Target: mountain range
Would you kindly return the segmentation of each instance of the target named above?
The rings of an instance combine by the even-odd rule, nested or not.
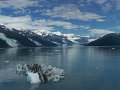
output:
[[[34,30],[36,31],[28,30],[21,30],[13,29],[15,28],[10,29],[3,25],[0,25],[0,48],[11,47],[41,47],[45,46],[49,47],[54,46],[61,46],[65,44],[67,45],[80,44],[85,44],[90,42],[91,41],[95,40],[95,38],[92,38],[88,36],[83,36],[71,34],[63,34],[59,32],[50,32],[46,31]]]

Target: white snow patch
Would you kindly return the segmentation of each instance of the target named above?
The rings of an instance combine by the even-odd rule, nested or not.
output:
[[[4,40],[4,42],[5,40],[7,44],[12,47],[17,47],[19,45],[17,40],[12,39],[8,38],[2,33],[0,33],[0,39]]]
[[[33,42],[38,46],[42,46],[41,43],[38,42],[34,40],[29,38],[29,40]]]
[[[97,40],[95,39],[88,39],[88,42],[91,42]]]
[[[42,35],[40,36],[45,35],[45,36],[49,34],[50,34],[50,32],[45,30],[36,30],[33,32],[37,34],[38,35]]]
[[[68,40],[74,43],[78,43],[79,42],[75,41],[81,39],[81,37],[73,34],[63,34],[63,36],[67,37]]]
[[[61,36],[62,34],[62,33],[58,31],[56,32],[50,32],[55,35]]]

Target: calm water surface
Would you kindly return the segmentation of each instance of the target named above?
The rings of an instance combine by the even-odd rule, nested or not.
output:
[[[16,48],[4,49],[0,49],[0,90],[120,90],[120,48],[114,47],[116,48],[106,47],[90,47],[72,46],[70,47],[64,47],[44,48]],[[33,64],[31,63],[36,63],[41,64],[50,65],[64,69],[66,74],[64,79],[59,82],[55,83],[39,84],[32,85],[28,82],[27,81],[25,77],[21,75],[17,75],[15,71],[17,63],[18,64]]]

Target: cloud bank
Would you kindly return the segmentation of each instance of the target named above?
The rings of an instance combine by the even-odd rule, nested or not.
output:
[[[90,29],[89,32],[90,35],[102,36],[103,35],[111,33],[115,33],[114,32],[106,29]]]
[[[62,5],[58,7],[55,7],[51,10],[45,10],[47,11],[43,14],[53,17],[54,18],[58,17],[57,18],[72,19],[80,20],[87,21],[95,21],[102,22],[106,20],[102,19],[105,17],[103,16],[101,16],[94,13],[86,12],[81,12],[80,9],[77,8],[76,5],[72,4],[68,4],[66,5]]]
[[[82,26],[80,27],[76,25],[69,22],[61,21],[56,21],[43,19],[37,20],[32,20],[31,16],[28,15],[24,16],[14,17],[2,15],[0,15],[0,23],[5,25],[10,28],[23,29],[32,29],[37,30],[35,29],[39,30],[37,29],[44,30],[54,30],[55,29],[54,26],[64,27],[62,28],[66,29],[71,29],[84,28]]]

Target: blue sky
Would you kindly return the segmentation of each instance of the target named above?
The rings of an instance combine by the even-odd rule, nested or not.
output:
[[[63,33],[73,33],[75,34],[86,35],[88,34],[93,35],[93,34],[100,35],[115,32],[119,32],[120,26],[120,0],[0,0],[0,24],[3,24],[10,28],[23,29],[39,30],[54,31],[59,31]]]

